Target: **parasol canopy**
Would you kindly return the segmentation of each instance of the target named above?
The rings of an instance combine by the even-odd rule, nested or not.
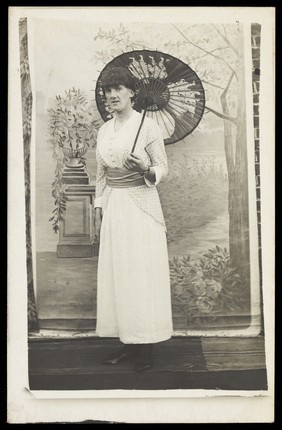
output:
[[[139,112],[143,112],[143,121],[145,115],[155,120],[162,130],[164,138],[165,145],[171,144],[183,139],[192,132],[198,125],[202,117],[205,106],[205,94],[201,81],[195,72],[186,64],[180,60],[168,54],[157,51],[145,50],[136,50],[124,53],[116,57],[105,66],[98,78],[95,91],[97,107],[101,116],[104,121],[111,119],[113,115],[110,109],[107,105],[106,100],[101,87],[100,81],[104,72],[114,67],[123,67],[129,70],[136,80],[136,95],[133,108]]]

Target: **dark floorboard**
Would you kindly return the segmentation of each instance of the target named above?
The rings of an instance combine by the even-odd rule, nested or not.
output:
[[[152,368],[145,372],[139,374],[134,371],[132,362],[124,362],[116,366],[106,366],[102,364],[103,359],[120,347],[120,343],[115,339],[100,339],[94,338],[88,339],[29,341],[29,366],[30,388],[34,390],[92,390],[115,389],[158,390],[171,389],[213,389],[236,390],[267,390],[267,382],[262,340],[249,339],[228,339],[214,340],[214,351],[211,355],[212,341],[206,346],[201,338],[174,338],[154,346],[154,358]],[[250,356],[253,361],[250,365]],[[234,347],[238,342],[238,348]],[[205,357],[205,347],[207,352]]]
[[[121,374],[69,375],[30,375],[30,388],[33,390],[113,390],[118,389],[141,390],[158,390],[181,389],[232,390],[267,390],[266,370],[248,370],[245,371],[202,372],[188,373],[181,372],[175,373],[169,372],[133,374],[131,373]]]

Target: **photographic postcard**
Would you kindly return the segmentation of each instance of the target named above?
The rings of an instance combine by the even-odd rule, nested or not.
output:
[[[274,350],[274,37],[275,10],[271,8],[159,7],[21,8],[11,7],[9,12],[9,213],[8,362],[9,422],[80,422],[85,420],[119,422],[269,422],[273,420]],[[106,370],[99,364],[104,354],[117,344],[117,340],[100,338],[96,336],[97,268],[99,245],[95,239],[94,216],[95,182],[97,169],[96,144],[98,129],[112,117],[99,86],[100,75],[110,65],[126,67],[136,77],[140,88],[149,88],[153,102],[147,114],[161,128],[170,172],[157,186],[165,220],[170,276],[173,330],[173,338],[156,346],[155,366],[138,376],[125,364],[118,368]],[[135,110],[143,111],[136,97]]]

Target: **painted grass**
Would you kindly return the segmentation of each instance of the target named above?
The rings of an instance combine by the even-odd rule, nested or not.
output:
[[[213,219],[222,212],[226,210],[228,202],[228,183],[227,178],[222,166],[215,164],[215,157],[211,157],[199,160],[195,159],[189,160],[187,156],[183,155],[182,161],[176,161],[173,156],[169,157],[169,175],[158,187],[160,197],[168,232],[168,242],[175,241],[184,235],[190,230],[196,227],[203,226]]]

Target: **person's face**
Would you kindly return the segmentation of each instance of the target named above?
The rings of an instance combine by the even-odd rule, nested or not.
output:
[[[118,86],[110,87],[105,89],[105,95],[108,103],[113,111],[121,112],[122,111],[128,107],[131,106],[132,102],[131,100],[134,95],[134,91],[128,88],[123,85],[116,85]]]

